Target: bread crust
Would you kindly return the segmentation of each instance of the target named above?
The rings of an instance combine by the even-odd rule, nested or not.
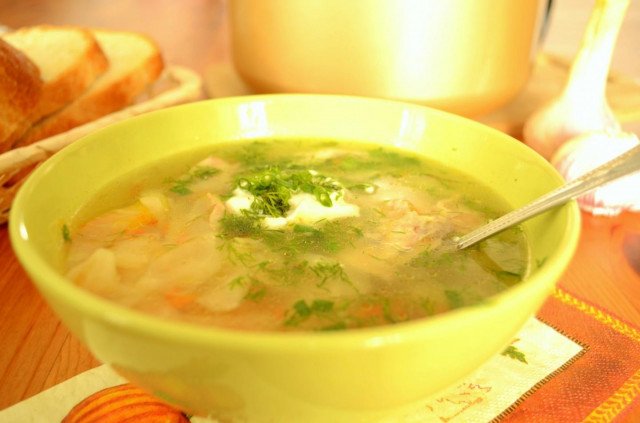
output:
[[[74,35],[76,42],[82,43],[82,48],[73,64],[64,69],[53,79],[43,81],[42,94],[41,99],[28,118],[32,123],[60,109],[83,93],[99,75],[105,72],[109,66],[107,58],[100,46],[88,29],[71,26],[38,25],[18,29],[2,35],[4,40],[18,48],[21,44],[21,39],[39,32],[45,35],[54,31],[61,32],[67,32]],[[43,59],[27,48],[24,52],[35,63]],[[53,51],[48,53],[54,56],[57,52]]]
[[[159,77],[164,68],[164,61],[157,45],[152,39],[143,34],[130,32],[107,30],[93,30],[93,35],[100,41],[100,37],[119,36],[127,36],[132,42],[143,43],[147,46],[145,54],[136,64],[125,69],[123,73],[115,76],[111,73],[116,71],[111,68],[97,78],[92,85],[80,96],[58,111],[46,117],[31,127],[27,133],[16,142],[15,146],[23,146],[63,132],[121,109],[133,103],[136,97],[141,94],[148,85]],[[110,61],[116,60],[110,52],[108,47],[101,47]]]
[[[25,54],[16,49],[8,43],[0,39],[0,153],[8,150],[16,139],[28,128],[30,123],[29,117],[35,109],[41,98],[42,92],[42,82],[38,68]]]

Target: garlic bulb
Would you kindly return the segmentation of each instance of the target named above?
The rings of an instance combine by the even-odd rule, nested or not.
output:
[[[548,159],[562,143],[569,139],[586,132],[602,130],[616,132],[621,129],[607,102],[605,94],[608,72],[617,36],[630,0],[596,0],[592,13],[587,24],[580,48],[573,63],[565,86],[561,94],[530,116],[525,123],[523,130],[524,142]]]
[[[635,134],[622,132],[594,131],[575,137],[563,144],[551,158],[551,163],[568,182],[614,158],[640,144],[638,138]],[[632,211],[640,211],[640,173],[634,173],[590,192],[577,199],[580,208],[595,215],[614,216],[625,210]]]

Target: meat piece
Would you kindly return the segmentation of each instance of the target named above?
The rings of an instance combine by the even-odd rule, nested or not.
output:
[[[438,219],[434,216],[419,214],[415,209],[411,203],[405,200],[391,200],[385,202],[381,209],[383,216],[381,220],[380,231],[373,236],[380,242],[391,246],[400,251],[408,251],[425,240],[441,238],[449,231],[449,225]]]

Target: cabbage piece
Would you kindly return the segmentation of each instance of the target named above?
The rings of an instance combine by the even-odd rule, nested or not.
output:
[[[96,293],[107,294],[114,291],[120,283],[120,276],[117,270],[116,263],[116,257],[113,251],[103,248],[99,248],[85,261],[72,268],[67,274],[68,278],[80,286]]]
[[[193,239],[182,244],[167,246],[167,251],[158,256],[138,282],[137,285],[151,289],[162,289],[168,286],[194,286],[205,282],[213,277],[220,267],[220,254],[218,250],[219,241],[214,235],[208,235]]]

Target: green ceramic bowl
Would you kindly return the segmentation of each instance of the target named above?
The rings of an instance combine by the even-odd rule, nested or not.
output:
[[[118,306],[79,289],[61,276],[61,228],[92,195],[118,176],[149,162],[197,147],[224,141],[261,137],[322,137],[373,142],[416,151],[470,174],[497,190],[514,208],[560,185],[564,181],[545,160],[517,140],[470,120],[417,105],[353,97],[309,95],[271,95],[210,100],[154,112],[100,130],[64,149],[35,170],[16,196],[10,217],[10,236],[18,258],[46,300],[72,332],[88,347],[98,360],[111,365],[125,377],[158,396],[189,411],[235,421],[264,422],[347,422],[366,421],[397,412],[460,380],[503,349],[522,326],[538,310],[569,263],[577,243],[580,228],[578,207],[572,203],[545,213],[524,223],[535,265],[525,281],[479,306],[460,309],[428,319],[385,327],[334,333],[306,333],[296,334],[235,332],[166,321]]]

